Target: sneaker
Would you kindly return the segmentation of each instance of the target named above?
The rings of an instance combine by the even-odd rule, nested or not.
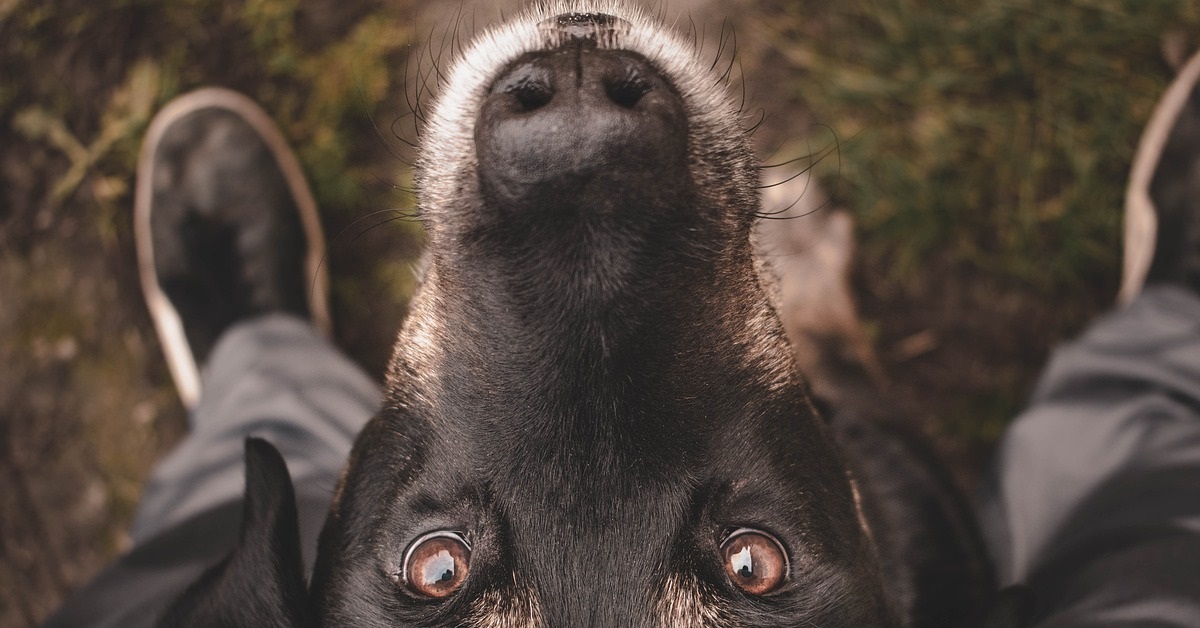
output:
[[[1185,64],[1158,104],[1142,136],[1134,159],[1125,201],[1124,261],[1122,283],[1118,298],[1119,304],[1127,304],[1149,283],[1175,283],[1200,291],[1200,88],[1200,52]]]
[[[247,97],[225,89],[207,88],[181,96],[168,104],[152,121],[140,153],[135,201],[135,235],[143,290],[171,373],[184,405],[191,410],[200,398],[200,370],[223,331],[242,319],[276,311],[289,312],[310,320],[318,331],[328,335],[327,271],[320,263],[325,244],[315,203],[296,158],[267,114]]]

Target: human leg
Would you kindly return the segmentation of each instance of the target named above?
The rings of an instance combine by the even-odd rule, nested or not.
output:
[[[152,626],[159,613],[207,568],[221,560],[235,544],[242,517],[243,441],[248,436],[263,436],[284,454],[295,484],[304,557],[310,568],[332,491],[357,431],[377,408],[379,395],[376,385],[301,319],[285,314],[270,314],[236,325],[221,337],[202,376],[204,391],[192,416],[193,427],[183,442],[160,463],[146,486],[132,529],[134,548],[73,597],[46,626]]]
[[[145,487],[131,531],[135,543],[143,542],[185,520],[226,503],[241,503],[243,440],[250,435],[267,439],[283,454],[303,505],[305,494],[328,502],[357,432],[378,407],[380,396],[377,385],[302,319],[286,314],[268,314],[235,325],[222,336],[201,376],[204,392],[192,413],[191,429],[185,439],[159,464]],[[300,516],[319,527],[325,513],[324,508],[310,517]]]
[[[173,101],[159,114],[148,133],[139,171],[136,215],[140,265],[146,297],[181,397],[190,410],[190,431],[181,444],[158,466],[146,487],[132,529],[134,548],[74,597],[47,624],[53,626],[151,626],[161,611],[207,568],[221,560],[235,544],[242,515],[243,442],[247,436],[262,436],[282,451],[294,479],[305,558],[311,562],[334,485],[358,430],[378,407],[379,388],[325,339],[320,330],[328,327],[323,278],[316,265],[324,248],[313,202],[293,157],[265,114],[245,98],[224,90],[202,90]]]
[[[1162,286],[1146,290],[1127,307],[1096,323],[1080,340],[1057,351],[1041,381],[1030,407],[1010,428],[1002,443],[985,514],[1002,582],[1030,584],[1041,607],[1060,618],[1046,625],[1067,625],[1084,618],[1099,622],[1125,603],[1125,595],[1114,595],[1113,586],[1128,594],[1140,588],[1146,601],[1157,600],[1138,621],[1200,616],[1200,595],[1175,599],[1182,586],[1200,592],[1200,587],[1200,482],[1200,297],[1187,290]],[[1156,554],[1169,547],[1171,555]]]

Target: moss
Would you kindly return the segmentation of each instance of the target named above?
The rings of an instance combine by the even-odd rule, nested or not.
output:
[[[867,253],[888,259],[893,279],[910,282],[930,259],[1007,278],[1047,295],[1075,282],[1094,281],[1098,268],[1113,274],[1119,257],[1118,232],[1124,183],[1133,148],[1150,109],[1172,75],[1161,54],[1162,35],[1175,29],[1200,27],[1200,9],[1195,3],[1173,0],[1146,4],[1116,0],[1074,0],[1052,3],[1029,0],[852,0],[835,4],[803,1],[779,5],[785,17],[759,23],[791,67],[790,95],[810,108],[818,122],[831,125],[840,141],[840,170],[826,172],[826,180],[836,177],[840,200],[857,212]]]

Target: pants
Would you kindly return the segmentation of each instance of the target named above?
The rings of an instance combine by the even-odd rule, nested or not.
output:
[[[1038,626],[1200,626],[1200,297],[1183,289],[1150,288],[1130,306],[1097,322],[1081,339],[1059,350],[1044,374],[1029,409],[1015,421],[1004,438],[982,504],[982,519],[1004,583],[1025,582],[1038,599]],[[135,548],[74,597],[47,625],[52,626],[148,626],[170,601],[233,546],[240,521],[242,438],[254,434],[266,437],[283,452],[295,481],[306,562],[312,563],[315,540],[335,482],[356,433],[379,404],[379,391],[362,373],[298,319],[274,315],[235,326],[221,339],[204,374],[204,394],[187,439],[161,464],[147,486],[134,526]]]
[[[1029,407],[1006,431],[984,496],[980,516],[997,563],[1001,584],[1026,583],[1034,592],[1039,627],[1094,626],[1200,626],[1200,300],[1194,292],[1165,286],[1149,288],[1130,305],[1098,321],[1077,341],[1058,350],[1044,372]]]
[[[235,325],[222,336],[202,374],[202,398],[192,414],[189,435],[161,464],[148,481],[132,526],[134,549],[106,570],[47,622],[47,626],[133,627],[150,626],[169,603],[210,566],[221,560],[235,544],[240,525],[242,494],[244,486],[243,440],[250,435],[265,437],[284,455],[295,486],[304,558],[310,570],[316,544],[338,476],[347,459],[354,438],[381,403],[378,386],[302,320],[277,313]]]

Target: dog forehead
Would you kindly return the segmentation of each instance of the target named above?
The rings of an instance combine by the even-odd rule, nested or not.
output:
[[[690,308],[659,319],[639,310],[637,320],[654,322],[655,334],[615,334],[629,319],[602,329],[591,317],[582,327],[512,327],[522,334],[500,333],[501,323],[529,322],[529,318],[478,315],[524,309],[491,307],[508,293],[462,280],[479,278],[455,266],[461,234],[439,227],[480,204],[475,131],[481,104],[498,76],[524,54],[556,48],[555,40],[587,28],[608,29],[595,47],[633,52],[647,60],[679,96],[685,109],[690,178],[703,183],[702,200],[730,215],[748,215],[757,207],[754,169],[736,107],[721,83],[697,60],[695,47],[642,10],[617,1],[540,3],[478,37],[453,65],[425,129],[418,171],[421,208],[436,256],[402,332],[389,384],[389,403],[397,412],[380,418],[386,440],[371,442],[357,462],[386,472],[378,477],[356,472],[354,489],[371,498],[357,500],[365,512],[347,513],[347,521],[370,532],[354,539],[386,538],[397,549],[432,526],[464,531],[475,546],[479,583],[455,614],[455,625],[502,628],[600,625],[712,627],[738,625],[731,601],[707,582],[720,573],[719,547],[730,525],[750,522],[769,507],[716,521],[726,512],[700,513],[705,485],[750,486],[757,502],[786,506],[788,522],[807,531],[806,489],[843,482],[820,442],[793,395],[794,377],[774,312],[747,290],[724,293],[706,302],[734,303],[715,316],[692,317]],[[608,361],[622,351],[643,359]],[[392,479],[392,488],[376,488],[381,479]]]

